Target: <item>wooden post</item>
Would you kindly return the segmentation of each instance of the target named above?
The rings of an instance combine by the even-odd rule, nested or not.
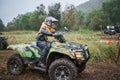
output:
[[[118,34],[118,40],[117,45],[118,49],[118,53],[116,61],[117,64],[120,56],[120,34]]]

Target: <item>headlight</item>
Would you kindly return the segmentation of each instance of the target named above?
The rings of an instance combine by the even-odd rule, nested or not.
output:
[[[79,59],[84,60],[84,59],[83,55],[79,52],[74,52],[76,59]]]
[[[85,50],[88,49],[87,45],[85,45],[84,48]]]
[[[85,49],[84,50],[88,49],[88,46],[86,45],[81,46]]]

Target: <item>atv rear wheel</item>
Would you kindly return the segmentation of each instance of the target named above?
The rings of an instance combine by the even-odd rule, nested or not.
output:
[[[49,74],[50,80],[74,80],[74,79],[77,75],[77,69],[73,62],[69,60],[64,58],[61,58],[56,60],[50,65],[49,70]]]
[[[21,58],[19,54],[14,54],[8,59],[7,64],[7,68],[9,73],[14,75],[18,75],[22,73],[25,69],[25,66],[22,59]]]

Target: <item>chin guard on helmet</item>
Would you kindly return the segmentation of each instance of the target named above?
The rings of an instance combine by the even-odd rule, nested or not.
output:
[[[54,22],[55,22],[59,21],[55,18],[50,16],[51,17],[46,17],[44,22],[45,22],[47,25],[52,26],[53,21]]]

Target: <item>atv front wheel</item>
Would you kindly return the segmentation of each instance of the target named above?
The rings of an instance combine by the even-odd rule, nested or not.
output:
[[[50,80],[74,80],[74,79],[77,75],[77,69],[73,62],[69,60],[64,58],[61,58],[56,60],[50,65],[49,70],[49,74]]]
[[[14,75],[18,75],[22,73],[25,69],[25,66],[22,59],[21,58],[19,54],[15,54],[13,55],[8,59],[7,64],[7,68],[9,73]]]
[[[84,63],[78,66],[78,73],[80,73],[86,68],[86,64]]]

